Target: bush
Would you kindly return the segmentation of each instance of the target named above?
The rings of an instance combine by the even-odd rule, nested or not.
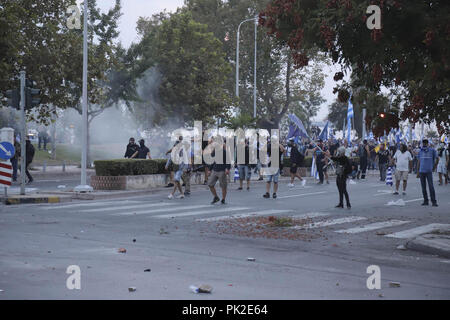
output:
[[[166,159],[154,159],[150,160],[138,159],[119,159],[115,160],[100,160],[94,161],[95,168],[97,176],[120,176],[137,175],[160,174],[169,173],[165,169]],[[177,166],[175,164],[175,171]]]

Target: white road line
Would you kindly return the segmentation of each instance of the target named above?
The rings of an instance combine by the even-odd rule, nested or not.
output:
[[[298,197],[310,195],[315,195],[319,194],[328,193],[327,191],[321,191],[323,192],[318,192],[302,194],[294,195],[283,196],[279,196],[278,199],[289,198],[294,197]]]
[[[335,231],[335,232],[340,233],[348,233],[352,234],[370,231],[379,229],[384,228],[402,225],[410,222],[411,221],[389,220],[391,221],[386,221],[374,223],[363,226],[340,230]]]
[[[292,216],[292,218],[299,219],[306,219],[311,218],[324,216],[328,216],[330,214],[328,213],[314,212],[310,212],[312,213],[309,213],[297,215]]]
[[[166,206],[175,205],[175,203],[164,202],[161,202],[157,203],[149,203],[136,205],[126,206],[112,206],[100,208],[79,210],[79,212],[87,213],[90,212],[112,211],[121,210],[126,210],[142,208],[148,208],[153,207]]]
[[[142,203],[142,201],[129,200],[119,201],[115,200],[117,201],[104,201],[98,202],[82,203],[70,204],[66,205],[50,206],[43,207],[43,209],[49,210],[56,209],[75,208],[80,207],[95,206],[110,205],[115,203],[119,203],[123,205],[127,203]]]
[[[405,203],[419,201],[424,199],[422,198],[417,198],[419,199],[406,200],[404,201]]]
[[[133,211],[133,210],[120,213],[115,213],[111,214],[112,216],[129,215],[148,214],[162,212],[168,212],[178,210],[185,210],[203,208],[207,207],[211,207],[211,205],[196,205],[192,206],[179,206],[167,208],[158,209],[154,210],[149,210]]]
[[[387,235],[384,236],[388,237],[404,239],[411,238],[416,236],[434,231],[438,229],[445,228],[450,228],[450,224],[442,224],[432,223],[434,224],[430,224],[418,227],[395,233]]]
[[[214,217],[201,219],[196,219],[196,221],[208,222],[225,220],[234,219],[244,218],[254,216],[258,216],[276,214],[277,214],[289,212],[292,210],[267,210],[263,211],[259,211],[250,213],[243,214],[239,214],[223,216]]]
[[[188,216],[201,215],[215,213],[219,212],[223,212],[240,211],[249,209],[250,208],[242,207],[236,207],[234,208],[228,208],[216,209],[199,211],[189,212],[180,213],[168,214],[161,215],[151,216],[151,218],[164,218],[181,217]]]
[[[339,218],[330,220],[326,220],[308,224],[303,226],[295,226],[290,228],[295,229],[310,229],[314,228],[330,226],[332,225],[348,223],[362,220],[366,220],[368,218],[355,216],[351,216],[349,217]]]

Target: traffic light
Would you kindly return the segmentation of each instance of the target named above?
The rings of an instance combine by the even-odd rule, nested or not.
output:
[[[12,89],[6,91],[6,97],[8,98],[7,103],[8,106],[18,109],[20,109],[20,104],[19,106],[20,100],[20,94],[18,89]]]
[[[42,90],[33,88],[34,81],[30,80],[31,79],[26,79],[25,96],[25,102],[26,100],[25,106],[25,110],[29,110],[39,105],[41,101],[41,99],[39,96]]]

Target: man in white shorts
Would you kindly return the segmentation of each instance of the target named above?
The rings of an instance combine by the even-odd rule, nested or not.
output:
[[[403,181],[403,190],[402,194],[405,195],[406,193],[406,189],[409,169],[412,162],[412,157],[405,144],[402,144],[399,150],[397,150],[393,158],[394,158],[396,165],[395,177],[396,181],[396,190],[393,195],[398,195],[399,186],[401,181]]]

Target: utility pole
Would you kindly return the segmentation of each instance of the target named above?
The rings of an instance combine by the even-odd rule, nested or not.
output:
[[[21,177],[20,194],[25,196],[25,188],[26,156],[26,132],[25,109],[25,104],[26,102],[25,97],[25,93],[26,71],[20,71],[20,99],[21,121],[21,137],[20,141],[21,145]]]
[[[254,29],[255,27],[255,33],[254,54],[254,97],[254,113],[253,115],[255,119],[256,117],[256,103],[257,85],[257,81],[256,83],[257,77],[257,34],[257,27],[258,21],[256,16],[255,18],[255,24]]]
[[[81,181],[80,185],[74,188],[74,191],[79,192],[89,192],[93,191],[93,188],[87,184],[87,176],[86,172],[87,160],[87,135],[88,119],[87,115],[88,111],[87,79],[88,71],[88,51],[87,36],[88,4],[88,0],[84,0],[84,4],[83,43],[83,73],[82,96],[82,152],[81,175]]]

